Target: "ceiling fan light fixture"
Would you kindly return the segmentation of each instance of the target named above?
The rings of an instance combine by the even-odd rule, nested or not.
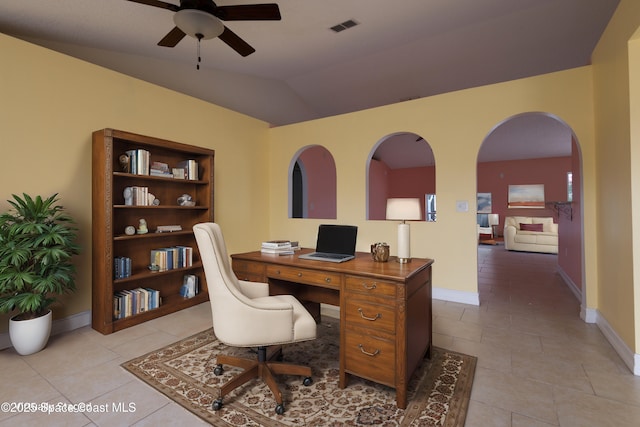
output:
[[[197,39],[209,39],[217,37],[224,31],[224,24],[215,16],[207,12],[195,9],[183,9],[178,11],[174,15],[174,22],[176,26],[186,34]]]

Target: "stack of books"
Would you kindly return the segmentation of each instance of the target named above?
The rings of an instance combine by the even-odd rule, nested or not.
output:
[[[269,241],[262,242],[261,248],[261,252],[264,253],[287,255],[293,254],[295,250],[300,249],[298,243],[299,242],[287,240],[271,240]]]
[[[192,265],[192,261],[193,251],[191,247],[183,246],[176,246],[174,247],[154,249],[150,251],[150,265],[153,271],[164,271],[173,269],[191,267]]]
[[[168,164],[161,162],[155,161],[151,163],[150,172],[150,176],[158,176],[163,177],[172,178],[173,176]]]
[[[133,187],[128,187],[131,191],[131,198],[129,199],[125,198],[125,205],[142,206],[149,206],[149,191],[148,187],[144,186],[131,186]]]
[[[198,170],[198,164],[196,160],[187,160],[178,163],[177,168],[182,168],[184,171],[184,177],[189,180],[198,180],[199,173]]]
[[[115,320],[131,316],[151,310],[159,307],[161,302],[159,291],[154,289],[146,288],[135,288],[137,289],[119,291],[114,294],[113,303],[114,305],[113,316]]]
[[[121,279],[126,278],[131,276],[131,259],[127,257],[119,256],[114,257],[114,279]]]
[[[129,158],[129,163],[130,173],[140,175],[149,175],[150,167],[150,152],[146,150],[142,149],[137,149],[133,150],[128,150],[126,153]]]

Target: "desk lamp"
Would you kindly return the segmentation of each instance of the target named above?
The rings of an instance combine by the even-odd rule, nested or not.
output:
[[[405,222],[408,220],[421,220],[421,215],[420,198],[387,198],[386,217],[387,220],[400,220],[403,222],[398,225],[398,239],[397,262],[402,263],[407,263],[411,261],[410,252],[410,226]]]

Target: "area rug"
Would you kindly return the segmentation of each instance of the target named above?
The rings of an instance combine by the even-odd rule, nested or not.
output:
[[[258,380],[254,380],[226,395],[222,409],[214,411],[210,408],[218,393],[217,387],[241,370],[226,365],[223,375],[217,376],[213,373],[215,366],[215,354],[240,354],[255,358],[250,349],[230,348],[217,341],[211,328],[190,337],[122,364],[122,366],[137,377],[207,422],[216,426],[349,426],[369,425],[390,426],[464,426],[477,358],[434,347],[430,359],[425,359],[413,376],[409,384],[407,409],[397,409],[394,389],[352,376],[345,390],[338,387],[339,367],[339,326],[337,320],[324,320],[318,326],[318,339],[284,346],[284,361],[309,365],[313,370],[313,385],[302,386],[302,378],[290,376],[278,376],[286,410],[282,415],[275,414],[275,401],[267,386]]]

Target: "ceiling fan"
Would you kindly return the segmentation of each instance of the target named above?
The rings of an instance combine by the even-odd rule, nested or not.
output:
[[[278,4],[260,4],[217,6],[213,0],[180,0],[180,6],[158,0],[128,0],[133,2],[165,9],[175,12],[174,17],[175,26],[158,44],[159,46],[170,47],[176,46],[187,34],[199,40],[217,37],[244,57],[256,52],[254,48],[224,25],[221,21],[258,20],[281,20]]]

